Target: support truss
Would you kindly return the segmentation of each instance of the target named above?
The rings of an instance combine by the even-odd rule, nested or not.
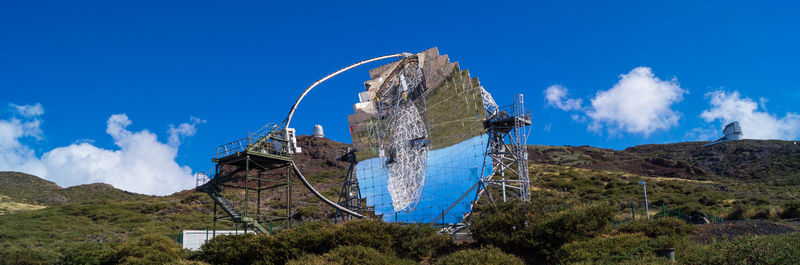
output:
[[[494,114],[487,119],[484,124],[487,127],[489,138],[483,164],[491,163],[492,173],[482,176],[478,184],[479,189],[476,195],[476,202],[484,192],[492,203],[494,203],[493,193],[500,195],[503,202],[515,199],[526,201],[530,199],[530,183],[527,156],[526,142],[531,127],[532,113],[524,108],[523,95],[519,94],[515,98],[515,104],[496,109]]]

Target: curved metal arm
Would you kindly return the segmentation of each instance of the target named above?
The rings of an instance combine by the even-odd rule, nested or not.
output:
[[[333,207],[353,216],[359,218],[363,218],[363,215],[357,213],[338,204],[331,201],[322,195],[317,191],[311,185],[304,177],[297,167],[293,162],[292,164],[293,170],[297,176],[306,187],[317,197],[327,204],[331,205]]]
[[[304,97],[315,87],[325,81],[341,73],[367,63],[390,58],[411,56],[413,54],[407,53],[398,53],[374,58],[362,61],[346,67],[326,76],[319,80],[313,83],[307,88],[305,90],[295,102],[283,123],[284,126],[279,126],[277,127],[289,128],[292,117],[297,107]],[[363,215],[357,213],[338,204],[331,201],[318,192],[305,178],[295,164],[292,163],[293,170],[302,183],[318,198],[327,204],[346,213],[358,218],[363,218]]]
[[[328,75],[317,81],[313,83],[307,88],[305,90],[296,101],[288,114],[283,127],[289,128],[290,123],[294,113],[297,107],[304,97],[315,87],[325,81],[337,75],[346,71],[364,64],[376,61],[390,58],[411,56],[413,54],[407,53],[399,53],[397,54],[387,55],[366,60],[359,62],[341,69],[333,73]]]

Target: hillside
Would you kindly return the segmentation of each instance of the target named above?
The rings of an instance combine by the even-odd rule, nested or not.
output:
[[[662,159],[669,164],[673,161],[701,168],[717,176],[737,179],[759,181],[775,181],[775,185],[800,184],[800,146],[793,141],[763,140],[743,140],[717,144],[703,148],[704,142],[636,146],[624,150],[622,152]]]
[[[746,212],[745,217],[775,217],[779,208],[800,199],[798,188],[800,181],[800,146],[788,141],[743,140],[704,147],[705,142],[695,142],[636,146],[619,151],[585,146],[529,146],[532,179],[535,185],[544,190],[545,194],[566,198],[573,198],[585,201],[613,201],[620,204],[634,202],[638,205],[643,205],[642,188],[637,181],[646,180],[651,203],[685,211],[700,210],[716,216],[727,216],[736,211]]]
[[[694,179],[710,179],[716,177],[722,177],[745,180],[763,180],[790,181],[784,184],[800,184],[792,180],[800,180],[800,146],[791,141],[763,140],[743,140],[741,141],[727,142],[705,147],[706,142],[692,142],[668,144],[655,144],[635,146],[620,151],[584,146],[575,147],[569,146],[547,146],[533,145],[529,147],[529,158],[532,163],[568,166],[591,169],[627,172],[633,174]]]
[[[14,172],[0,172],[0,214],[8,213],[33,209],[40,209],[49,206],[86,202],[96,200],[106,200],[125,201],[145,197],[145,195],[135,194],[117,189],[107,184],[99,183],[79,185],[67,188],[62,188],[54,183],[29,174]]]
[[[800,217],[800,190],[797,185],[800,150],[793,142],[775,141],[738,141],[704,148],[702,142],[638,146],[619,151],[583,146],[529,146],[533,201],[565,205],[607,203],[612,206],[611,221],[616,228],[631,219],[631,203],[635,204],[637,219],[644,219],[644,213],[641,180],[647,181],[651,216],[658,216],[665,212],[681,215],[697,210],[726,220],[748,218],[767,219],[772,221],[787,220]],[[173,236],[185,229],[205,229],[209,227],[213,202],[204,194],[189,189],[169,196],[147,196],[118,190],[106,184],[91,184],[62,188],[53,183],[31,175],[13,172],[0,172],[0,247],[15,255],[34,256],[49,262],[60,258],[62,252],[80,242],[107,244],[115,244],[157,236]],[[293,158],[314,186],[330,199],[336,200],[348,164],[336,160],[349,145],[322,138],[299,136],[298,143],[304,151]],[[297,181],[293,181],[294,220],[298,222],[330,219],[335,211],[320,202]],[[740,225],[729,231],[723,226],[698,230],[709,235],[698,235],[693,238],[717,238],[751,232]],[[267,194],[264,207],[284,204],[276,195]],[[780,228],[781,233],[794,231],[794,228]],[[218,223],[218,229],[229,229],[225,223]]]

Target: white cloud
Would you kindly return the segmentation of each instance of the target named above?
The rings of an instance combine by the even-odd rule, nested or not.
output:
[[[23,105],[9,104],[9,106],[13,109],[15,109],[18,114],[27,117],[39,116],[43,114],[44,113],[44,109],[40,103],[36,103],[35,105]]]
[[[710,108],[702,112],[700,116],[707,122],[719,121],[719,126],[716,132],[721,136],[721,128],[726,124],[733,121],[739,121],[743,131],[744,138],[753,139],[795,139],[800,138],[800,115],[790,112],[779,118],[775,115],[766,112],[766,104],[768,100],[764,98],[760,98],[758,102],[750,98],[742,97],[738,91],[728,93],[724,91],[716,91],[705,94],[709,99]]]
[[[168,131],[169,137],[167,142],[171,145],[176,146],[180,144],[180,140],[186,137],[193,136],[196,132],[196,125],[199,124],[206,123],[206,121],[195,117],[190,117],[190,123],[183,123],[177,126],[171,125]]]
[[[568,91],[565,87],[558,85],[552,85],[545,90],[545,96],[548,105],[558,108],[565,111],[576,110],[581,109],[582,101],[581,99],[567,99],[566,96]]]
[[[117,149],[110,150],[97,147],[85,140],[67,146],[55,148],[45,153],[39,159],[30,147],[20,143],[19,139],[30,136],[41,135],[38,120],[28,117],[23,120],[15,118],[0,121],[0,170],[20,171],[36,175],[55,182],[63,187],[98,182],[107,183],[124,190],[140,193],[156,195],[165,195],[193,187],[194,179],[191,169],[187,166],[181,166],[175,161],[181,138],[193,135],[196,131],[195,125],[204,121],[195,118],[189,123],[184,123],[177,126],[170,126],[168,143],[158,142],[157,135],[146,130],[133,132],[126,128],[132,123],[126,114],[116,114],[109,117],[106,131],[113,139]],[[19,114],[25,116],[24,110],[17,110]]]
[[[545,97],[549,105],[566,111],[575,110],[584,114],[572,114],[571,119],[576,122],[586,122],[591,120],[588,126],[589,130],[599,132],[605,128],[608,133],[613,134],[621,132],[640,134],[647,136],[658,130],[668,129],[677,125],[681,115],[680,113],[672,109],[672,105],[682,100],[686,90],[682,89],[675,78],[668,80],[661,80],[655,76],[649,67],[637,67],[626,74],[620,75],[620,80],[608,90],[596,92],[595,97],[591,99],[591,106],[581,107],[582,99],[573,99],[567,98],[567,89],[561,86],[549,86],[545,92]]]
[[[686,90],[682,89],[674,78],[664,81],[654,76],[651,69],[647,67],[637,67],[627,74],[620,75],[620,79],[611,89],[604,91],[599,91],[591,101],[592,108],[585,113],[593,120],[589,126],[590,130],[599,131],[604,127],[612,134],[619,131],[642,134],[646,136],[658,130],[670,128],[677,125],[680,118],[680,113],[673,110],[671,105],[681,101]]]

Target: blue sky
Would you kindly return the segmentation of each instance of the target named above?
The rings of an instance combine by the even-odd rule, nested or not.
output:
[[[146,161],[124,166],[141,174],[168,171],[180,174],[209,170],[215,146],[237,139],[269,122],[280,122],[302,89],[322,76],[359,60],[397,52],[417,52],[435,46],[478,78],[499,104],[510,103],[514,94],[525,93],[527,107],[534,111],[535,121],[529,144],[562,145],[587,145],[619,149],[641,144],[701,140],[719,136],[723,123],[733,119],[748,119],[751,129],[743,124],[745,135],[761,138],[798,139],[800,124],[796,113],[800,113],[800,33],[800,6],[797,2],[701,1],[528,1],[517,3],[474,1],[427,3],[377,1],[342,3],[338,2],[192,1],[6,1],[0,4],[0,92],[0,132],[14,132],[0,137],[0,147],[12,154],[0,158],[0,170],[21,170],[42,174],[64,186],[109,179],[78,177],[99,171],[90,163],[85,171],[64,173],[56,165],[69,165],[71,160],[57,160],[59,151],[77,163],[127,158],[164,157],[163,168],[140,169]],[[346,117],[368,77],[367,70],[381,63],[375,63],[336,77],[317,89],[302,103],[293,124],[300,134],[310,134],[314,123],[323,125],[328,138],[349,143]],[[639,100],[626,91],[669,93],[673,96],[652,98],[658,108],[649,111],[659,122],[626,116],[618,106]],[[136,153],[136,143],[150,144],[167,154]],[[566,94],[546,100],[545,90],[553,86]],[[22,109],[33,110],[38,102],[43,112],[24,115]],[[637,77],[640,82],[623,82],[624,77]],[[162,194],[168,191],[138,190],[134,191]]]

